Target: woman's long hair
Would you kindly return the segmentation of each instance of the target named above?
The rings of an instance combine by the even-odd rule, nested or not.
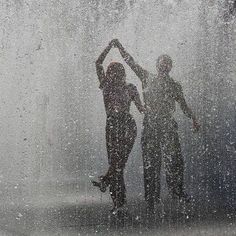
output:
[[[126,75],[124,66],[120,63],[116,62],[111,62],[113,63],[110,63],[107,69],[106,74],[106,78],[102,86],[103,87],[107,85],[112,86],[122,86],[126,84]]]

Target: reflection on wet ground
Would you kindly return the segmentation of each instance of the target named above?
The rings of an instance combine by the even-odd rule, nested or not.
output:
[[[1,235],[69,235],[118,235],[122,234],[135,235],[141,234],[144,235],[236,235],[235,215],[235,208],[221,205],[215,206],[201,202],[192,201],[191,203],[180,203],[176,200],[167,199],[157,207],[157,213],[152,215],[146,212],[145,202],[141,200],[134,200],[129,202],[127,213],[123,214],[118,217],[110,215],[109,211],[112,205],[109,201],[93,201],[88,197],[83,201],[78,196],[72,195],[56,196],[50,199],[41,195],[41,199],[37,202],[25,204],[6,204],[1,206],[0,213],[0,217]]]

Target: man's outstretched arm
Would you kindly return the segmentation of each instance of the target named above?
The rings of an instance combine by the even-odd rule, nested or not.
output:
[[[147,81],[146,81],[149,74],[149,72],[141,67],[140,65],[135,62],[133,58],[124,48],[120,42],[116,39],[115,41],[115,45],[119,50],[122,57],[123,57],[125,61],[135,73],[140,79],[142,83],[143,87],[147,87],[146,86]]]
[[[194,131],[198,131],[200,127],[200,126],[197,121],[196,117],[192,111],[187,104],[184,96],[182,88],[180,84],[177,84],[176,91],[177,89],[177,93],[176,100],[180,105],[180,107],[184,114],[189,118],[193,120],[193,127]]]

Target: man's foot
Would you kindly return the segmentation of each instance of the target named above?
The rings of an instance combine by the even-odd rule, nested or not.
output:
[[[113,207],[110,211],[112,215],[118,215],[120,213],[124,213],[122,214],[127,213],[127,209],[128,210],[126,206],[124,205],[120,207]]]
[[[93,186],[97,187],[101,190],[100,191],[104,193],[105,191],[106,193],[106,188],[107,188],[106,184],[102,181],[99,182],[95,181],[92,180],[91,183],[92,181]]]
[[[182,191],[179,193],[175,192],[173,193],[173,197],[177,197],[181,202],[186,202],[187,203],[191,202],[191,196],[189,196],[186,192]]]
[[[152,219],[156,218],[154,219],[160,219],[164,217],[165,213],[164,209],[164,205],[163,201],[159,198],[158,198],[153,201],[146,201],[146,214],[149,218],[155,217]]]

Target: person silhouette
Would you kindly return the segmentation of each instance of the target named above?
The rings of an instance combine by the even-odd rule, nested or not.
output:
[[[126,202],[126,192],[124,180],[124,169],[130,153],[135,141],[137,133],[137,129],[135,121],[130,112],[131,101],[132,103],[133,101],[140,113],[146,112],[142,103],[138,91],[135,85],[126,82],[126,75],[124,67],[121,63],[115,62],[110,63],[105,74],[103,65],[103,63],[111,48],[114,47],[114,41],[113,39],[101,54],[96,62],[96,68],[97,74],[100,84],[100,88],[103,93],[104,103],[107,117],[106,122],[106,143],[109,167],[107,173],[99,178],[99,181],[92,181],[93,185],[98,187],[104,193],[109,185],[110,193],[114,206],[112,210],[114,214],[122,208]]]
[[[176,107],[176,102],[180,104],[180,107],[186,116],[192,119],[194,131],[198,131],[200,127],[194,114],[187,104],[184,97],[182,87],[179,83],[172,79],[169,74],[172,68],[172,59],[167,55],[162,55],[158,57],[156,64],[157,74],[153,74],[144,69],[134,61],[133,57],[126,51],[117,38],[113,42],[120,52],[125,61],[135,73],[141,81],[142,85],[144,102],[147,109],[143,122],[142,141],[142,151],[144,171],[144,177],[145,199],[148,204],[148,208],[152,211],[156,205],[160,200],[160,173],[162,161],[162,157],[164,160],[167,185],[173,197],[179,198],[180,200],[189,201],[190,199],[184,190],[183,184],[184,170],[184,161],[182,156],[178,133],[178,126],[173,117]]]

